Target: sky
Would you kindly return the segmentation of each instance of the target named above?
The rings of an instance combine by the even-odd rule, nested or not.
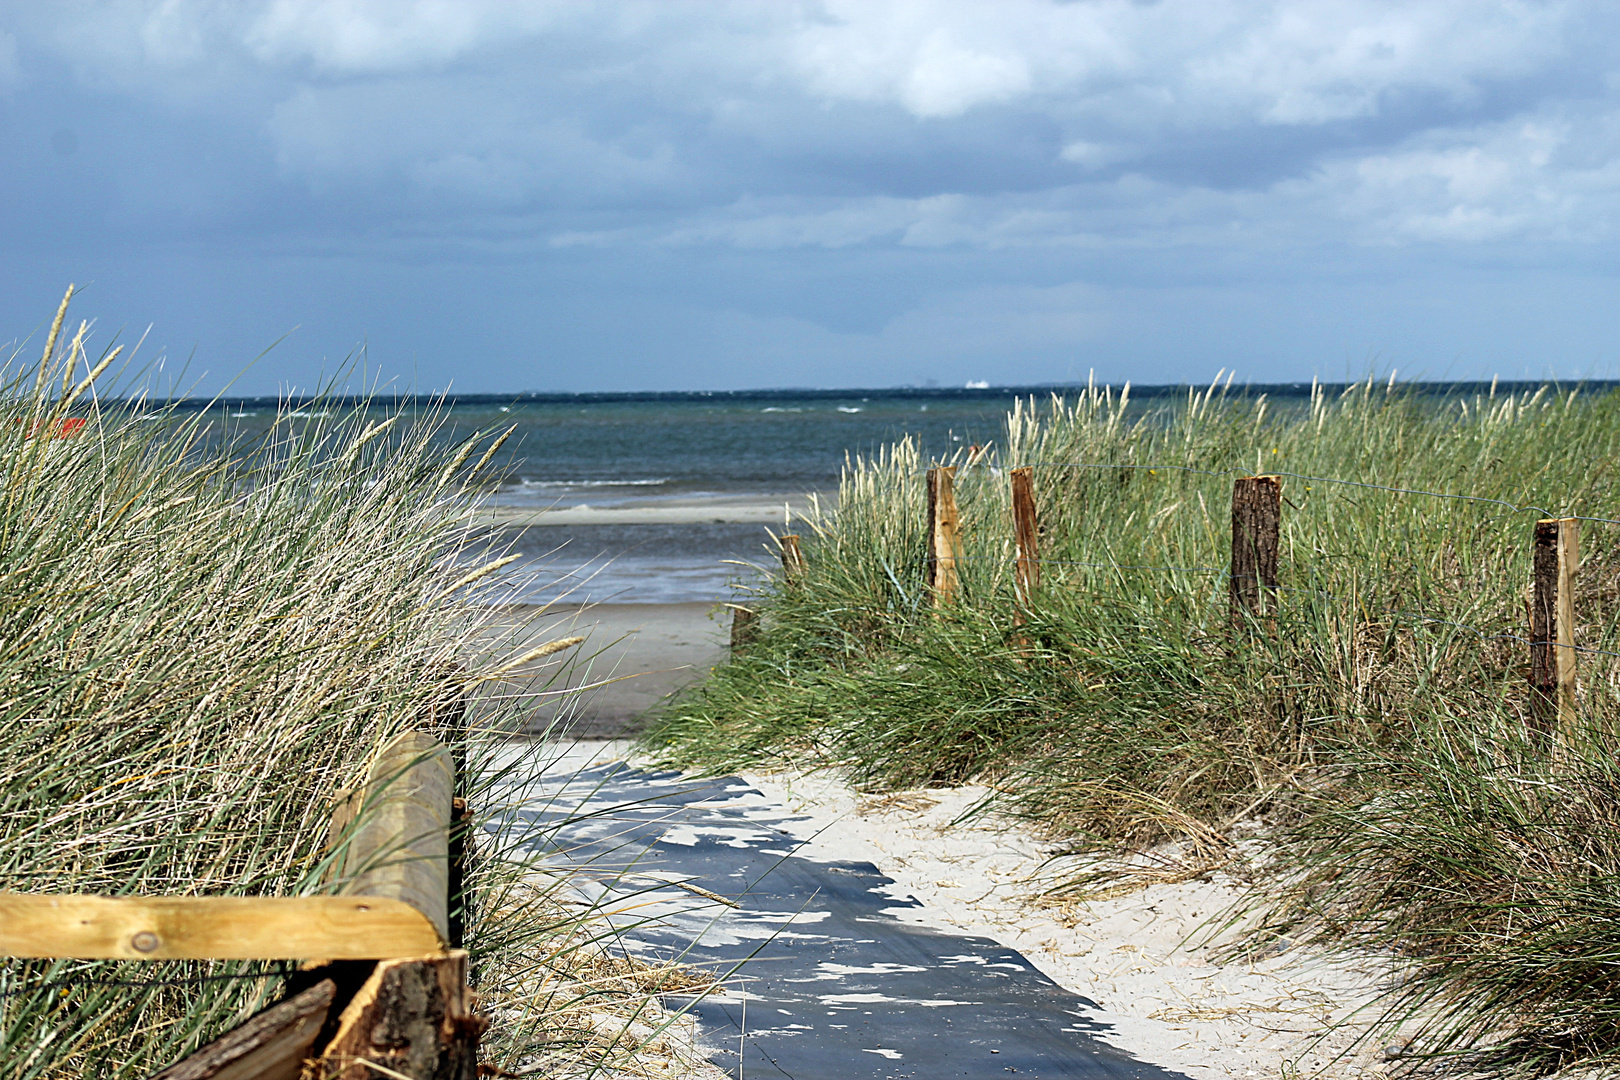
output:
[[[1596,2],[1149,0],[830,0],[547,2],[536,0],[161,0],[100,3],[0,1],[0,341],[38,343],[69,281],[98,344],[146,338],[140,355],[198,392],[275,393],[345,375],[419,393],[931,385],[1206,381],[1223,367],[1252,383],[1399,374],[1400,378],[1620,378],[1620,6]]]

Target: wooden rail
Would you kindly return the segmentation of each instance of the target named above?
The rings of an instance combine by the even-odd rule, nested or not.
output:
[[[307,961],[295,993],[160,1073],[154,1080],[357,1080],[393,1075],[411,1080],[473,1080],[477,1075],[477,1045],[486,1021],[475,1012],[467,981],[467,954],[454,945],[452,882],[462,877],[451,861],[452,846],[467,854],[466,821],[457,820],[455,751],[425,731],[409,731],[386,743],[370,766],[365,787],[337,801],[329,830],[333,847],[341,850],[340,895],[297,897],[130,897],[0,894],[0,954],[16,957],[145,960],[176,959],[301,959]]]
[[[0,894],[0,950],[10,957],[130,960],[209,959],[376,959],[381,956],[430,954],[444,947],[440,933],[423,913],[407,902],[382,896],[241,897],[189,896],[113,897],[88,895]]]

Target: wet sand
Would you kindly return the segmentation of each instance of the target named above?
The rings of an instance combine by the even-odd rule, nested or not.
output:
[[[726,656],[731,614],[712,602],[654,604],[603,604],[586,607],[510,607],[501,623],[503,628],[523,628],[497,645],[499,656],[517,656],[547,641],[574,635],[587,635],[587,641],[552,660],[549,666],[536,664],[533,675],[499,685],[498,693],[517,702],[526,715],[525,729],[534,734],[553,728],[554,734],[589,740],[631,737],[643,729],[648,711],[702,677]],[[565,689],[589,687],[579,694],[564,694]]]

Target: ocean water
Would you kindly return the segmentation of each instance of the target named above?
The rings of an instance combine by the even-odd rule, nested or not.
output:
[[[1017,390],[903,390],[895,391],[476,396],[445,403],[443,438],[456,442],[476,432],[514,430],[486,472],[501,479],[489,496],[497,506],[532,511],[586,507],[617,512],[631,521],[600,524],[546,524],[501,530],[459,556],[470,563],[502,549],[524,556],[483,593],[493,602],[637,603],[716,602],[730,597],[729,581],[752,576],[746,564],[772,560],[766,524],[718,523],[700,512],[708,503],[781,502],[834,491],[847,453],[869,453],[908,434],[918,438],[927,453],[942,454],[964,445],[997,439]],[[278,412],[274,399],[237,399],[213,404],[236,431],[249,436],[268,427]],[[674,507],[697,508],[690,523],[635,522],[638,510]],[[349,402],[300,407],[293,415],[337,412]]]
[[[696,512],[689,523],[635,521],[638,512],[663,508],[797,500],[811,492],[834,493],[847,454],[868,454],[909,434],[918,440],[925,456],[943,455],[962,446],[1001,440],[1005,415],[1018,397],[1043,400],[1067,387],[575,395],[484,395],[445,402],[444,438],[457,441],[475,432],[513,431],[488,471],[502,479],[490,496],[498,506],[526,511],[591,509],[624,519],[606,523],[558,523],[506,529],[461,556],[468,561],[483,558],[493,546],[524,556],[504,576],[488,583],[487,597],[496,602],[638,603],[715,602],[731,596],[729,583],[752,576],[747,564],[768,564],[775,558],[766,523],[725,523]],[[274,400],[247,399],[215,403],[241,430],[269,424],[277,412]],[[1233,388],[1233,394],[1266,395],[1281,411],[1308,401],[1309,383]],[[1132,403],[1143,412],[1186,398],[1186,387],[1141,387],[1132,390]],[[1459,394],[1486,393],[1490,384],[1406,385],[1437,402]],[[1502,384],[1497,393],[1521,392],[1537,384]],[[1588,384],[1589,391],[1613,388],[1614,384]],[[342,408],[338,403],[306,409]]]
[[[475,428],[516,427],[494,470],[504,477],[492,500],[503,508],[607,510],[633,518],[637,511],[683,507],[700,517],[704,505],[800,501],[809,492],[834,493],[846,454],[875,452],[880,446],[911,434],[933,453],[997,438],[1012,394],[858,394],[680,395],[460,401],[450,413],[454,425]],[[683,523],[647,522],[545,525],[507,531],[499,540],[525,557],[495,589],[515,601],[658,603],[725,600],[731,593],[728,583],[754,576],[748,564],[765,564],[774,558],[767,525],[710,520]],[[784,532],[786,511],[774,530]]]

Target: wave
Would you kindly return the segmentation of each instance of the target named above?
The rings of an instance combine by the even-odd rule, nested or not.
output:
[[[841,413],[859,413],[865,410],[861,407],[838,406],[837,411]]]
[[[761,410],[762,413],[803,413],[804,409],[796,407],[776,407],[767,407]]]
[[[585,488],[659,486],[669,483],[671,478],[636,479],[580,480],[537,480],[526,478],[520,478],[519,485],[525,488]]]

